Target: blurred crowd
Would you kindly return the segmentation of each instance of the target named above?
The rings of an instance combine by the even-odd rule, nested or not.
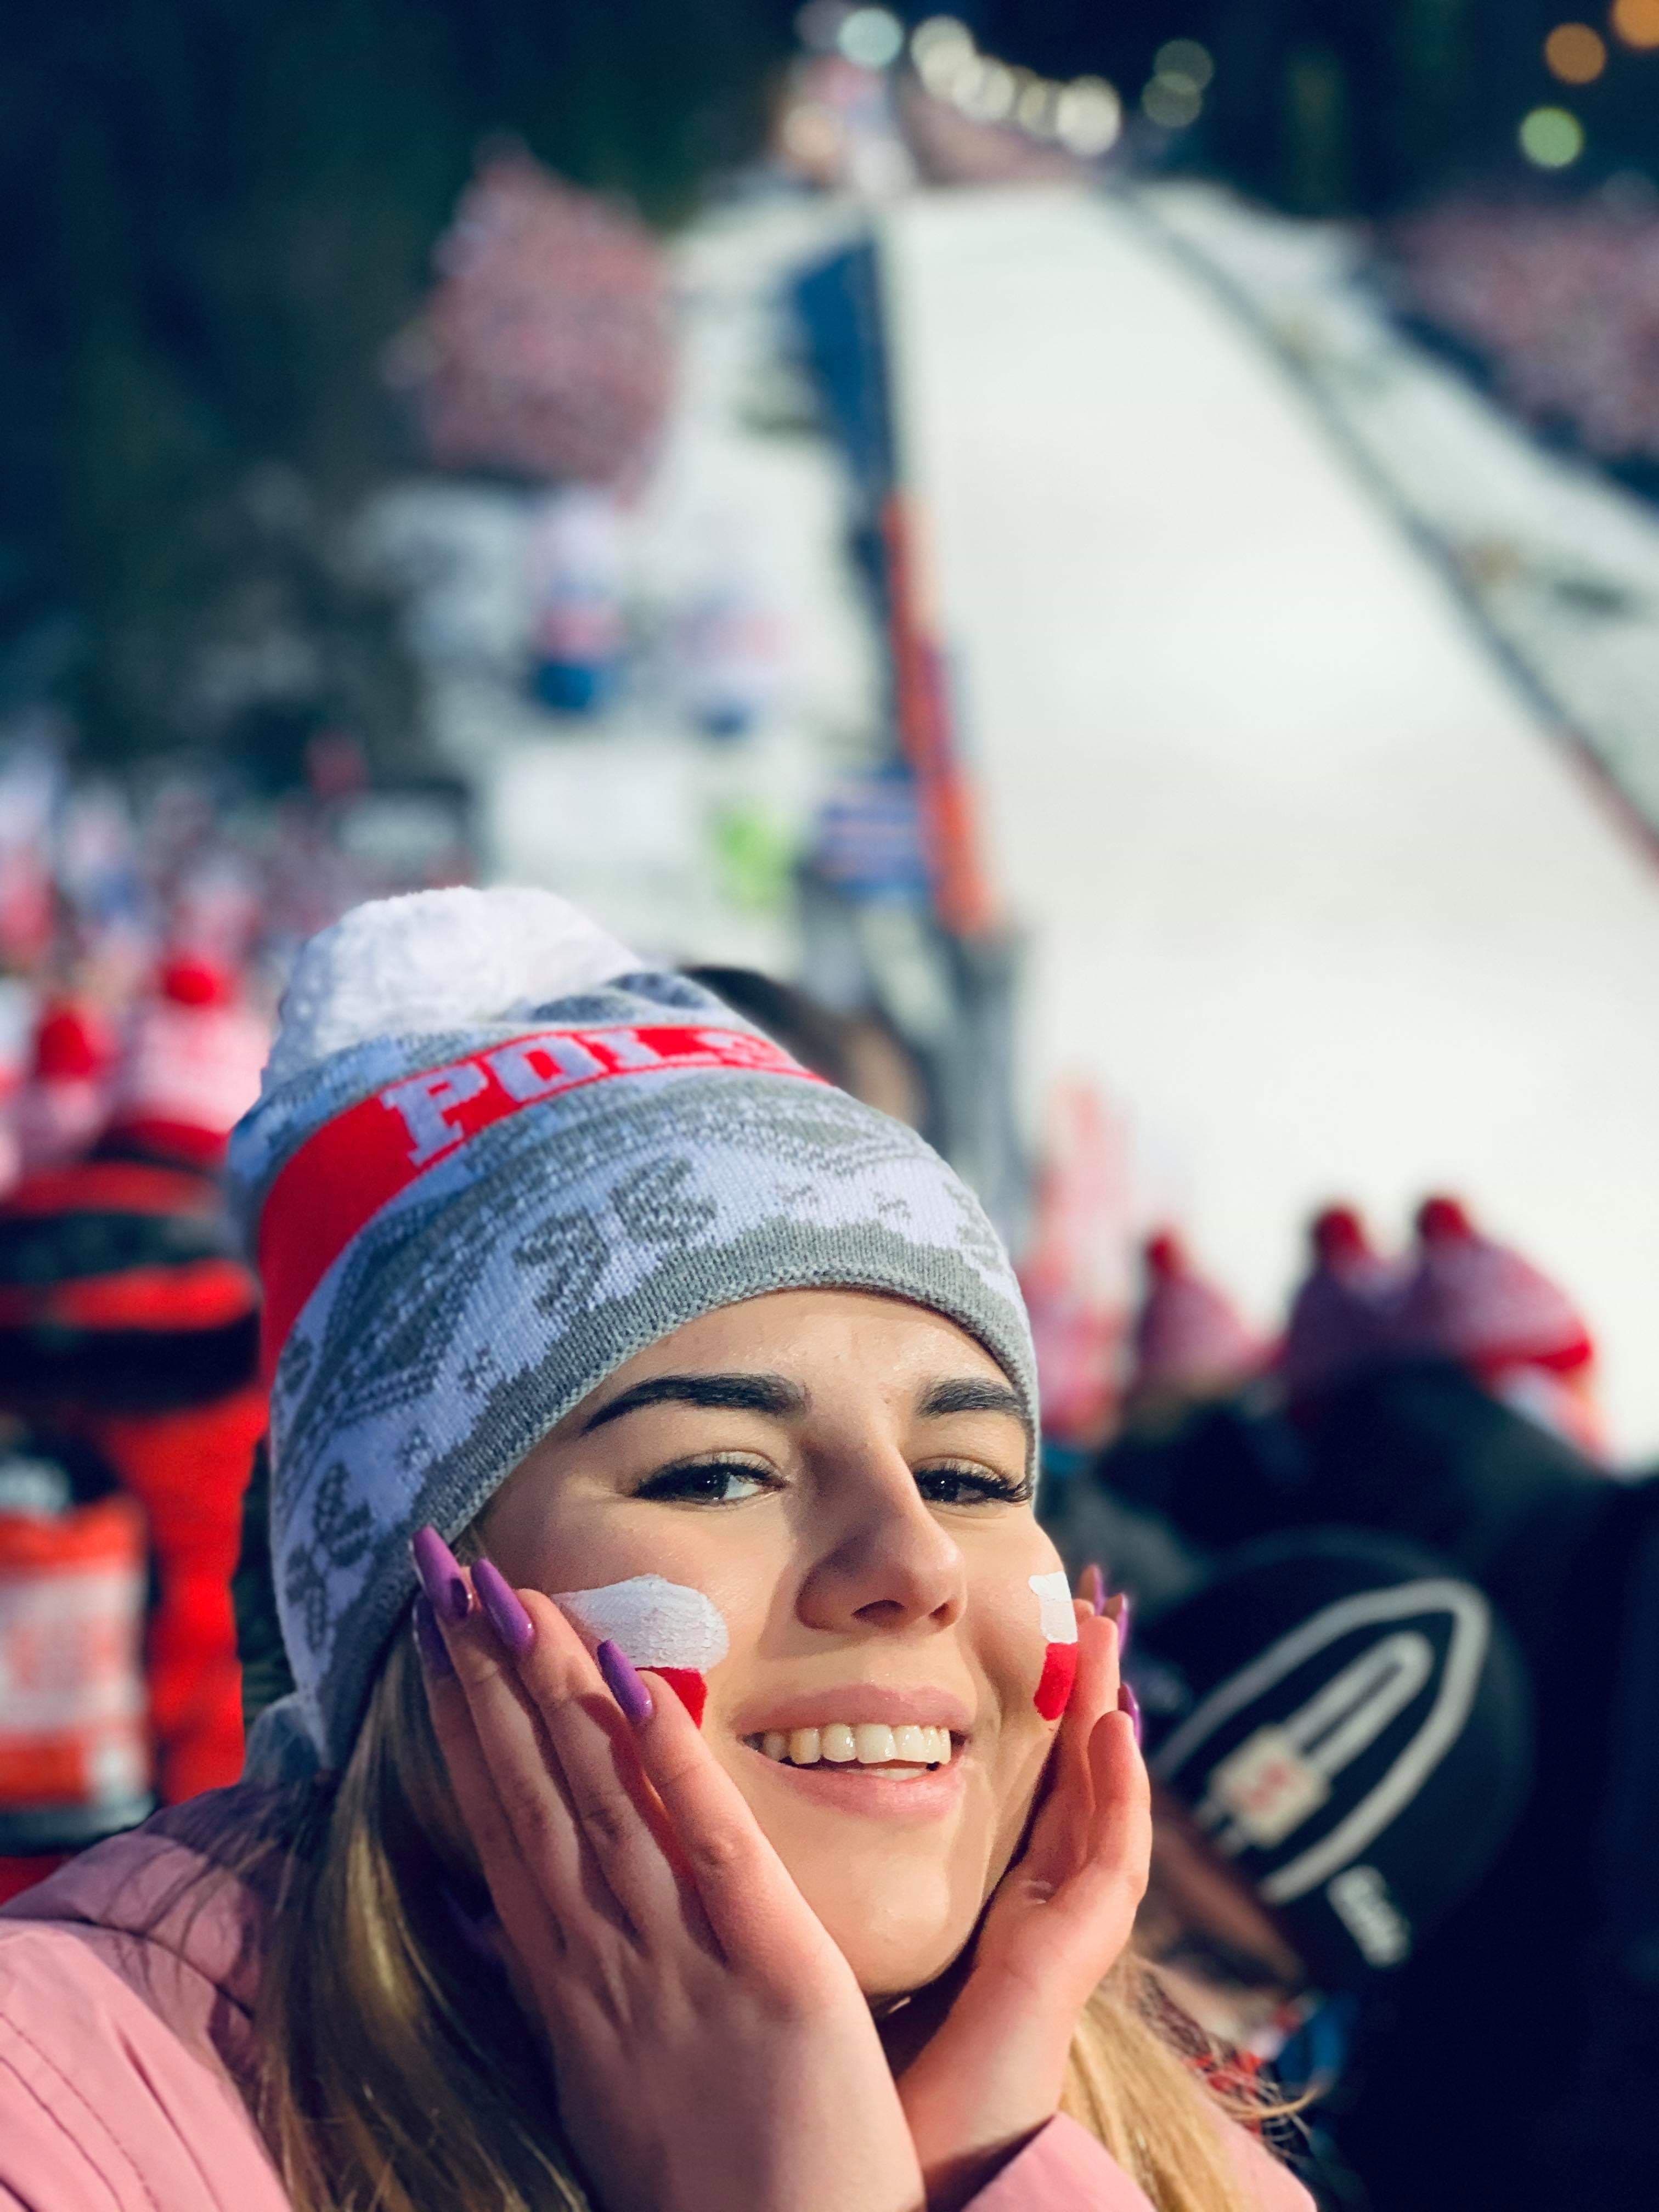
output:
[[[1600,461],[1650,464],[1659,458],[1659,370],[1656,370],[1656,274],[1659,274],[1659,221],[1652,184],[1634,175],[1597,196],[1549,205],[1454,195],[1389,228],[1387,243],[1407,307],[1480,362],[1504,399],[1535,426],[1571,440]]]
[[[240,1774],[243,1733],[230,1587],[250,1458],[265,1419],[257,1371],[258,1286],[222,1204],[218,1175],[231,1127],[257,1096],[280,981],[297,943],[361,898],[465,873],[465,823],[450,793],[376,793],[349,739],[323,732],[309,745],[305,783],[273,803],[198,775],[171,775],[142,793],[67,771],[47,732],[22,732],[0,767],[0,1894],[35,1881],[69,1850]]]

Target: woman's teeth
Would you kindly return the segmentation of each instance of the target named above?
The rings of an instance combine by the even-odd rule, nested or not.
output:
[[[805,1766],[823,1762],[872,1766],[897,1765],[916,1768],[945,1765],[951,1759],[951,1733],[944,1727],[897,1726],[867,1723],[854,1725],[838,1723],[786,1732],[774,1730],[746,1740],[771,1760]]]

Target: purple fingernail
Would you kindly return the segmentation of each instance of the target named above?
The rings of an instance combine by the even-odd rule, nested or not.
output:
[[[1139,1700],[1131,1685],[1126,1681],[1120,1683],[1117,1700],[1118,1709],[1130,1718],[1136,1744],[1139,1747],[1143,1741],[1143,1720]]]
[[[522,1657],[531,1650],[536,1638],[533,1622],[515,1592],[491,1560],[480,1559],[473,1568],[473,1584],[483,1612],[503,1644],[514,1656]]]
[[[431,1601],[422,1591],[414,1601],[412,1621],[415,1642],[422,1664],[436,1679],[442,1679],[453,1674],[453,1667],[441,1632]]]
[[[412,1562],[423,1590],[439,1620],[453,1626],[466,1619],[472,1600],[464,1575],[451,1549],[431,1525],[420,1528],[410,1541]]]
[[[602,1676],[619,1708],[632,1724],[637,1727],[652,1717],[653,1707],[650,1692],[628,1656],[615,1642],[606,1638],[598,1644],[595,1655]]]
[[[1118,1636],[1118,1656],[1121,1660],[1129,1647],[1133,1601],[1127,1592],[1121,1594],[1116,1623]]]
[[[1107,1601],[1106,1583],[1103,1568],[1097,1564],[1091,1563],[1082,1571],[1080,1595],[1091,1606],[1094,1613],[1097,1618],[1104,1613]]]

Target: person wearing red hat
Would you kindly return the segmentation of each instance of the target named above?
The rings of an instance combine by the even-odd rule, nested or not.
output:
[[[1376,1250],[1358,1211],[1347,1204],[1334,1204],[1316,1213],[1309,1227],[1310,1268],[1293,1297],[1278,1367],[1288,1398],[1293,1406],[1367,1368],[1382,1353],[1387,1344],[1390,1309],[1400,1288],[1400,1271]]]
[[[1125,1400],[1132,1417],[1153,1416],[1203,1400],[1224,1395],[1261,1369],[1268,1350],[1223,1291],[1195,1270],[1179,1237],[1167,1230],[1149,1239],[1142,1251],[1146,1283],[1133,1335],[1133,1363]]]
[[[256,1097],[269,1041],[268,1027],[243,1004],[235,978],[226,969],[200,957],[182,952],[169,958],[160,971],[155,992],[136,1010],[111,1086],[109,1118],[99,1149],[106,1153],[149,1158],[188,1168],[211,1170],[222,1162],[230,1130]]]
[[[82,1155],[98,1136],[106,1117],[110,1073],[115,1057],[113,1042],[96,1010],[83,1001],[64,997],[46,1003],[35,1029],[31,1070],[16,1103],[16,1133],[22,1173],[62,1165]]]
[[[96,1158],[27,1177],[0,1203],[0,1411],[76,1438],[100,1455],[144,1511],[153,1587],[144,1647],[149,1712],[161,1795],[171,1802],[234,1780],[242,1763],[240,1688],[229,1588],[239,1536],[240,1498],[266,1413],[258,1382],[258,1286],[236,1248],[216,1186],[206,1176],[153,1162]]]
[[[256,1095],[268,1036],[226,971],[195,956],[176,955],[161,968],[154,992],[136,1010],[111,1079],[98,1083],[100,1135],[89,1156],[25,1177],[0,1207],[0,1409],[52,1424],[99,1452],[144,1512],[154,1577],[144,1658],[160,1792],[171,1802],[235,1780],[243,1756],[240,1684],[229,1589],[252,1449],[265,1425],[265,1395],[257,1378],[258,1291],[227,1223],[216,1177],[231,1126]],[[43,1025],[43,1050],[55,1066],[79,1067],[90,1055],[63,1012]]]
[[[1595,1389],[1595,1347],[1586,1321],[1564,1290],[1516,1250],[1481,1233],[1460,1200],[1438,1194],[1425,1200],[1417,1213],[1418,1255],[1391,1332],[1399,1357],[1443,1358],[1462,1366],[1496,1396],[1564,1435],[1589,1458],[1604,1458],[1607,1440]]]

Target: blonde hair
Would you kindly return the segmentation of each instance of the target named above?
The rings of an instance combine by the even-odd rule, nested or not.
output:
[[[336,1788],[320,1789],[282,1847],[283,1860],[255,2016],[263,2069],[256,2111],[296,2212],[603,2212],[584,2190],[556,2128],[538,2051],[515,2007],[501,2003],[467,1933],[465,1905],[487,1905],[447,1784],[409,1638],[396,1643],[377,1680],[353,1755]],[[1062,2107],[1102,2142],[1160,2212],[1249,2212],[1211,2089],[1155,2025],[1143,1969],[1132,1959],[1121,1962],[1090,2002],[1073,2045]]]

